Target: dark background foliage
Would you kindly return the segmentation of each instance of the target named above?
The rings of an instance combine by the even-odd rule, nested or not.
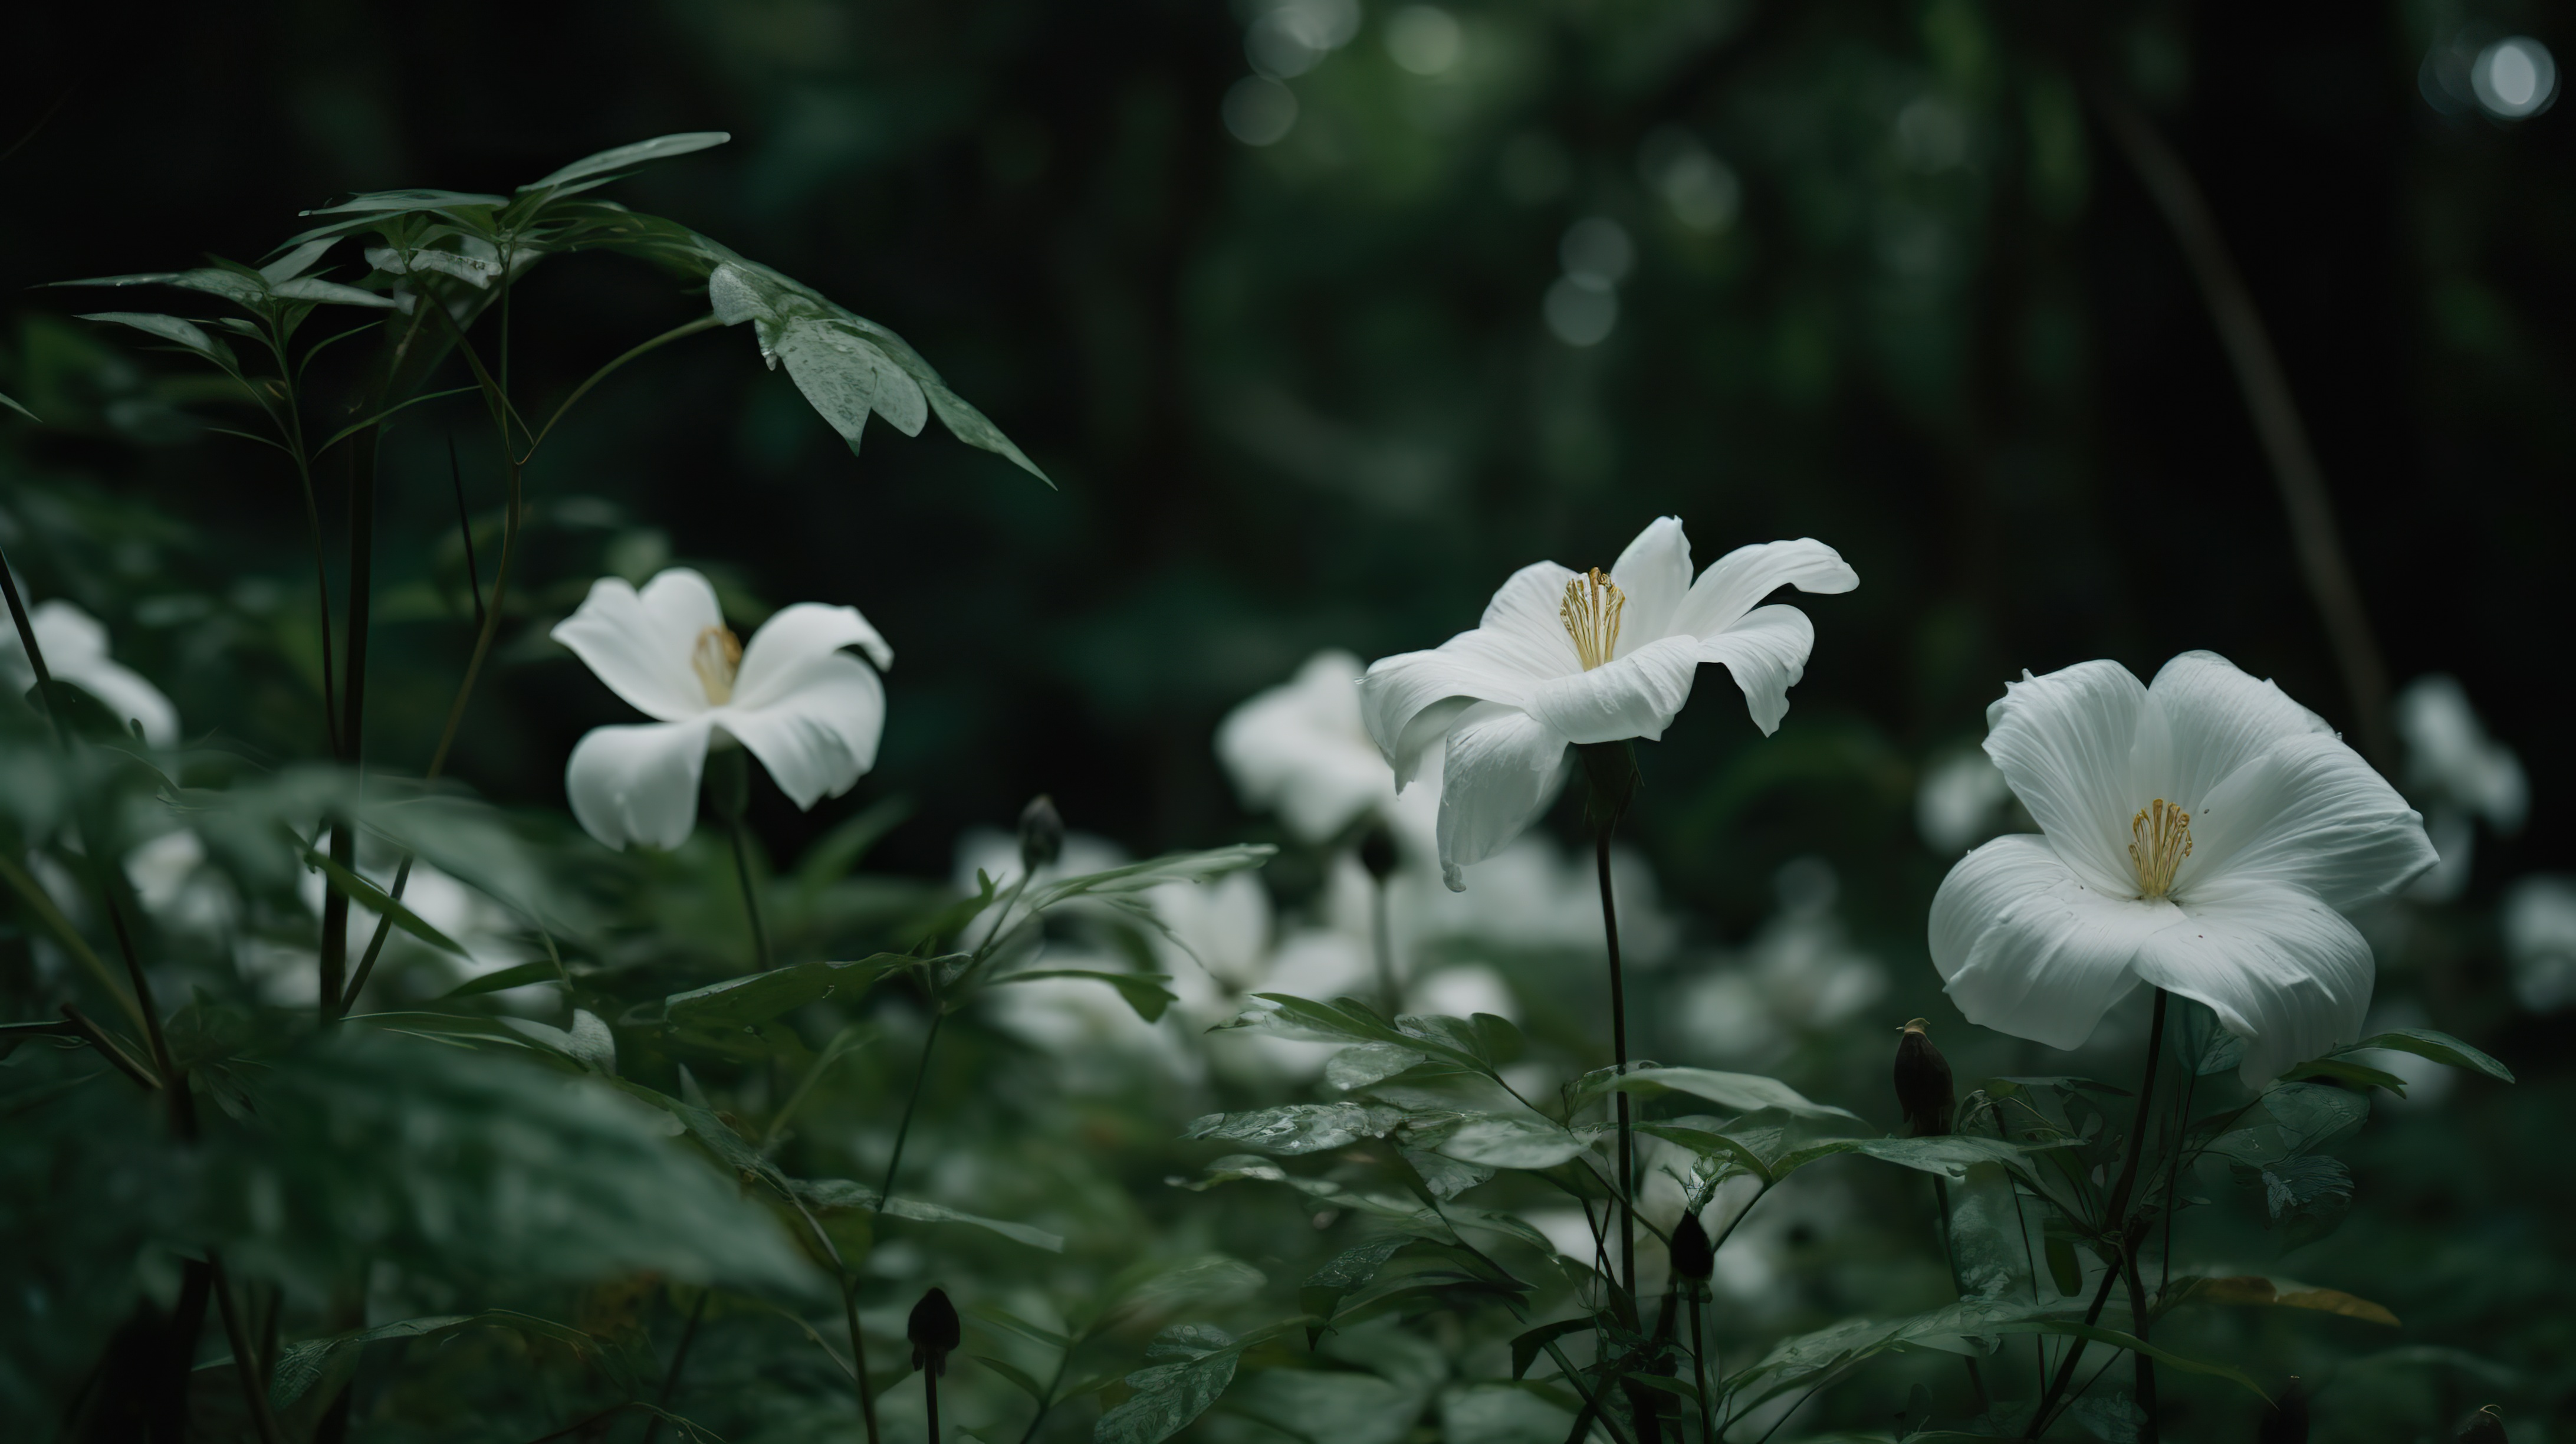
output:
[[[2531,4],[2128,4],[2092,10],[2078,30],[2024,3],[1495,3],[1473,7],[1455,72],[1418,78],[1391,62],[1374,6],[1351,43],[1296,80],[1298,127],[1265,149],[1229,137],[1219,107],[1245,73],[1243,15],[1216,4],[465,3],[436,7],[47,8],[15,17],[0,93],[0,290],[18,298],[0,386],[47,414],[8,461],[25,536],[4,538],[41,593],[82,601],[202,731],[281,757],[316,753],[307,561],[296,500],[272,454],[192,431],[177,370],[80,325],[47,281],[266,255],[305,210],[352,191],[411,185],[501,190],[591,150],[672,130],[729,129],[732,147],[645,170],[616,193],[765,260],[907,336],[1056,478],[1057,492],[943,436],[874,429],[856,462],[736,331],[658,353],[592,402],[537,467],[528,609],[464,733],[456,774],[500,801],[555,807],[569,744],[625,711],[542,636],[595,575],[685,560],[717,575],[743,620],[795,599],[856,603],[897,647],[884,759],[852,796],[802,816],[759,782],[754,816],[780,858],[873,799],[901,791],[919,804],[880,858],[944,875],[956,833],[1050,789],[1076,824],[1143,850],[1251,836],[1207,745],[1218,716],[1325,644],[1376,657],[1467,627],[1496,581],[1531,558],[1603,564],[1654,514],[1682,514],[1704,562],[1743,542],[1815,534],[1855,562],[1862,590],[1809,603],[1820,643],[1782,735],[1763,744],[1729,705],[1695,708],[1647,755],[1637,828],[1665,883],[1712,938],[1738,939],[1766,912],[1781,859],[1818,852],[1838,866],[1853,919],[1929,1000],[1920,918],[1942,865],[1912,834],[1912,783],[1936,749],[1974,739],[2005,678],[2108,655],[2145,675],[2177,650],[2211,647],[2358,732],[2242,397],[2172,233],[2080,94],[2080,72],[2134,94],[2198,176],[2283,357],[2393,679],[2450,671],[2531,771],[2534,825],[2481,847],[2470,903],[2419,935],[2386,984],[2525,1070],[2524,1089],[2455,1132],[2417,1126],[2358,1162],[2401,1244],[2466,1219],[2519,1239],[2563,1178],[2474,1178],[2468,1157],[2552,1116],[2550,1025],[2511,1014],[2483,905],[2517,874],[2569,867],[2576,778],[2551,742],[2571,704],[2560,554],[2569,531],[2570,132],[2564,111],[2511,127],[2427,104],[2426,52],[2481,28],[2571,47],[2558,11]],[[466,642],[448,439],[489,552],[500,484],[484,427],[462,400],[414,412],[389,433],[369,757],[400,771],[425,760]],[[642,265],[593,259],[543,267],[519,295],[514,365],[539,397],[698,307]],[[1571,349],[1540,321],[1568,225],[1616,218],[1638,249],[1610,338]],[[1740,214],[1713,236],[1682,226],[1639,170],[1641,147],[1682,125],[1740,178]],[[2464,1262],[2420,1300],[2489,1337],[2539,1308]],[[342,472],[324,474],[325,525],[343,523]]]

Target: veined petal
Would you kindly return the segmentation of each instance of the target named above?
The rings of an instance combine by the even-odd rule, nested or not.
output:
[[[2104,1013],[2138,984],[2133,962],[2146,940],[2184,919],[2174,904],[2112,895],[2091,887],[2047,839],[2019,833],[1986,843],[1955,865],[1937,892],[1930,912],[1929,947],[1947,991],[1969,1021],[2061,1049],[2077,1048],[2089,1037]]]
[[[1814,626],[1801,610],[1783,603],[1756,608],[1729,627],[1699,642],[1697,657],[1727,667],[1746,699],[1749,715],[1766,736],[1775,733],[1788,708],[1787,689],[1799,681],[1813,646]]]
[[[845,793],[875,761],[885,716],[885,694],[879,676],[856,657],[829,651],[798,663],[793,686],[760,705],[733,704],[714,713],[709,720],[747,747],[799,809],[809,809],[824,796]]]
[[[1552,802],[1567,775],[1569,750],[1567,740],[1524,711],[1484,702],[1466,710],[1449,731],[1437,829],[1438,848],[1446,883],[1451,891],[1464,891],[1463,868],[1492,856],[1520,835]]]
[[[1743,546],[1712,563],[1692,585],[1669,629],[1707,637],[1729,627],[1782,585],[1816,593],[1841,593],[1857,587],[1857,573],[1830,547],[1811,538]]]
[[[2396,893],[2439,861],[2418,813],[2354,751],[2329,733],[2300,736],[2276,743],[2267,753],[2236,770],[2212,790],[2192,824],[2196,847],[2176,890],[2195,898],[2216,882],[2258,878],[2286,884],[2316,895],[2329,907],[2344,911]]]
[[[1989,707],[1985,749],[2066,861],[2097,891],[2133,896],[2139,891],[2126,851],[2131,817],[2153,799],[2136,796],[2132,758],[2147,690],[2116,661],[2091,661],[2007,685],[2006,695]]]
[[[2291,1066],[2357,1040],[2374,990],[2374,960],[2369,944],[2351,922],[2312,893],[2271,880],[2229,877],[2198,886],[2182,904],[2183,921],[2148,938],[2137,952],[2136,970],[2146,982],[2209,1005],[2229,1032],[2247,1040],[2240,1077],[2255,1088]]]
[[[1638,738],[1657,739],[1688,700],[1702,648],[1693,638],[1668,637],[1628,652],[1598,668],[1557,678],[1532,689],[1526,710],[1564,740],[1582,744]]]
[[[1374,661],[1358,683],[1363,717],[1372,738],[1393,759],[1400,754],[1399,744],[1416,718],[1439,703],[1461,698],[1519,706],[1545,677],[1581,671],[1569,641],[1565,645],[1566,665],[1554,673],[1539,674],[1520,664],[1509,647],[1497,647],[1494,635],[1481,629],[1460,634],[1438,648],[1396,655]]]
[[[1623,551],[1609,574],[1625,595],[1618,656],[1672,633],[1672,622],[1692,583],[1690,548],[1680,519],[1667,515],[1653,520]]]
[[[808,670],[833,658],[842,647],[859,646],[880,670],[891,666],[894,654],[877,630],[853,607],[801,602],[782,609],[763,624],[745,646],[733,686],[733,706],[758,710],[781,700],[801,685]]]
[[[2133,808],[2161,796],[2187,808],[2200,808],[2218,783],[2283,740],[2334,734],[2319,716],[2288,698],[2271,680],[2257,680],[2213,652],[2195,651],[2176,656],[2159,670],[2149,687],[2135,750],[2136,788],[2142,795]]]
[[[712,586],[695,570],[674,567],[656,575],[640,593],[622,579],[611,577],[598,579],[579,608],[551,631],[552,638],[574,652],[605,684],[636,709],[664,721],[677,721],[706,713],[712,705],[689,662],[704,629],[723,625],[721,610]]]
[[[1562,618],[1566,587],[1578,574],[1554,562],[1537,562],[1519,569],[1497,590],[1480,619],[1477,630],[1453,639],[1453,643],[1479,637],[1477,645],[1499,665],[1513,667],[1536,679],[1581,669],[1581,662]]]
[[[575,746],[566,768],[566,788],[572,811],[586,832],[605,845],[622,851],[631,841],[665,849],[676,848],[690,835],[696,816],[698,791],[712,724],[705,718],[677,722],[608,726],[593,729]]]

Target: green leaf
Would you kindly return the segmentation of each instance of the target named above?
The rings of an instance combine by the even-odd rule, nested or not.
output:
[[[434,1316],[394,1322],[324,1338],[287,1344],[281,1351],[271,1375],[270,1400],[272,1408],[282,1410],[298,1401],[324,1373],[333,1355],[342,1350],[384,1340],[432,1337],[479,1321],[480,1316]]]
[[[1523,1378],[1548,1343],[1569,1334],[1595,1328],[1596,1320],[1590,1316],[1542,1324],[1515,1337],[1511,1342],[1513,1371],[1511,1376],[1516,1380]]]
[[[1014,972],[990,980],[993,985],[1047,979],[1086,979],[1102,982],[1114,987],[1141,1018],[1148,1023],[1157,1022],[1178,996],[1168,988],[1169,975],[1075,969],[1039,969]]]
[[[1342,1148],[1361,1138],[1383,1137],[1406,1119],[1400,1110],[1380,1105],[1347,1102],[1323,1104],[1293,1104],[1245,1113],[1204,1115],[1190,1123],[1181,1136],[1186,1139],[1234,1141],[1277,1154],[1292,1155]]]
[[[1052,480],[986,416],[939,380],[922,380],[921,385],[932,410],[957,439],[969,445],[1001,455],[1052,488]]]
[[[1149,1351],[1149,1356],[1183,1354],[1181,1361],[1151,1367],[1126,1375],[1126,1383],[1135,1391],[1128,1400],[1099,1417],[1093,1432],[1094,1444],[1158,1444],[1188,1426],[1218,1400],[1233,1379],[1244,1344],[1210,1325],[1182,1325],[1163,1331]]]
[[[730,142],[729,132],[703,131],[667,135],[606,150],[568,164],[536,182],[518,188],[521,193],[551,189],[629,167],[700,151]]]
[[[1787,1084],[1768,1077],[1685,1067],[1647,1067],[1634,1069],[1623,1075],[1602,1074],[1579,1090],[1574,1101],[1578,1105],[1614,1090],[1648,1096],[1669,1092],[1678,1092],[1710,1101],[1744,1114],[1773,1108],[1805,1118],[1862,1121],[1847,1110],[1810,1101]]]
[[[2045,1241],[2045,1256],[2053,1285],[2062,1297],[2076,1297],[2082,1292],[2083,1272],[2071,1241],[2051,1234]]]
[[[909,798],[889,795],[835,826],[822,838],[809,846],[795,869],[795,885],[809,900],[820,895],[823,890],[852,872],[879,840],[911,816],[914,809]]]
[[[1327,1329],[1343,1297],[1372,1281],[1396,1251],[1424,1240],[1409,1234],[1389,1234],[1367,1241],[1341,1252],[1311,1274],[1299,1288],[1298,1305],[1316,1320],[1308,1326],[1309,1348],[1313,1347]]]
[[[819,961],[792,965],[721,982],[667,997],[665,1015],[677,1026],[717,1030],[749,1028],[830,996],[857,997],[888,974],[922,961],[909,955],[882,953],[853,961]]]
[[[1532,1170],[1554,1167],[1586,1152],[1590,1144],[1577,1134],[1535,1113],[1492,1113],[1470,1117],[1449,1131],[1435,1151],[1462,1162],[1494,1168]]]
[[[561,978],[559,966],[551,959],[540,959],[505,968],[473,978],[442,995],[440,1001],[485,994],[534,983],[559,982]]]
[[[2403,1078],[2385,1071],[2338,1057],[2313,1060],[2295,1065],[2281,1075],[2284,1079],[2299,1080],[2330,1078],[2357,1087],[2383,1087],[2402,1099],[2405,1095],[2407,1084]]]
[[[2429,1029],[2400,1029],[2381,1033],[2365,1039],[2335,1056],[2342,1057],[2361,1050],[2382,1049],[2407,1052],[2456,1068],[2472,1070],[2502,1082],[2516,1082],[2515,1076],[2507,1066],[2484,1052],[2450,1035]]]
[[[462,947],[377,886],[310,847],[303,847],[301,856],[307,864],[321,872],[329,885],[360,905],[384,917],[389,917],[397,928],[434,947],[461,958],[468,956]]]
[[[1425,1061],[1427,1055],[1414,1049],[1393,1043],[1366,1043],[1345,1048],[1326,1063],[1325,1077],[1330,1086],[1347,1091],[1354,1091],[1398,1074]]]
[[[22,404],[5,393],[0,393],[0,404],[32,421],[41,422],[41,418]]]
[[[1944,1177],[1954,1182],[1964,1181],[1972,1167],[1993,1163],[2020,1172],[2026,1171],[2028,1155],[2068,1146],[2066,1141],[2022,1143],[1964,1135],[1932,1137],[1835,1140],[1794,1151],[1783,1160],[1785,1170],[1834,1153],[1855,1153]]]
[[[2259,1115],[2249,1115],[2238,1127],[2211,1141],[2207,1151],[2253,1169],[2304,1154],[2358,1127],[2368,1115],[2367,1095],[2340,1087],[2308,1083],[2291,1083],[2277,1086],[2261,1096]]]
[[[2269,1397],[2251,1377],[2235,1367],[2188,1358],[2121,1332],[2068,1319],[2033,1318],[1992,1325],[1990,1332],[2008,1334],[2047,1334],[2073,1336],[2141,1354],[2162,1364],[2188,1372],[2228,1380],[2269,1402]]]
[[[1144,892],[1171,882],[1204,882],[1229,873],[1261,866],[1278,850],[1269,844],[1237,845],[1197,852],[1174,853],[1104,871],[1061,879],[1031,892],[1027,904],[1032,911],[1041,911],[1077,897],[1126,895]]]
[[[881,1202],[875,1190],[848,1180],[789,1180],[789,1188],[811,1206],[824,1209],[855,1208],[918,1222],[961,1224],[981,1228],[1025,1245],[1046,1251],[1061,1253],[1065,1245],[1062,1236],[1032,1226],[973,1214],[940,1204],[898,1196]]]
[[[271,288],[274,296],[288,300],[347,305],[391,310],[399,304],[393,297],[314,277],[302,277],[280,283]]]
[[[1077,1341],[1069,1336],[1030,1322],[995,1305],[977,1303],[965,1311],[968,1317],[981,1324],[1058,1351],[1072,1349]]]
[[[1045,1386],[1015,1365],[994,1356],[977,1353],[970,1356],[1014,1385],[1042,1407],[1050,1404]]]
[[[196,324],[181,318],[164,314],[125,312],[82,313],[79,319],[127,326],[175,343],[202,356],[214,357],[218,343]]]

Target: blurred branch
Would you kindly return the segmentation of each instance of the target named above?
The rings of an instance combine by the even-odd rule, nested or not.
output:
[[[2396,754],[2387,716],[2388,678],[2333,511],[2326,481],[2279,359],[2246,284],[2226,245],[2204,194],[2184,162],[2129,99],[2098,73],[2083,72],[2085,93],[2171,228],[2202,293],[2282,496],[2302,577],[2321,615],[2346,687],[2363,750],[2383,771],[2394,765]]]

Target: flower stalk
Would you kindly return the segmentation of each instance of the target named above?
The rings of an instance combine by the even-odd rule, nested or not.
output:
[[[1585,814],[1595,833],[1597,874],[1605,937],[1615,1074],[1623,1078],[1629,1063],[1625,1014],[1624,981],[1616,915],[1610,853],[1615,828],[1634,795],[1638,774],[1632,746],[1625,743],[1585,745],[1579,749],[1590,790]],[[1620,1224],[1620,1280],[1631,1310],[1635,1309],[1635,1176],[1631,1097],[1624,1089],[1613,1089],[1617,1134],[1618,1205]]]

